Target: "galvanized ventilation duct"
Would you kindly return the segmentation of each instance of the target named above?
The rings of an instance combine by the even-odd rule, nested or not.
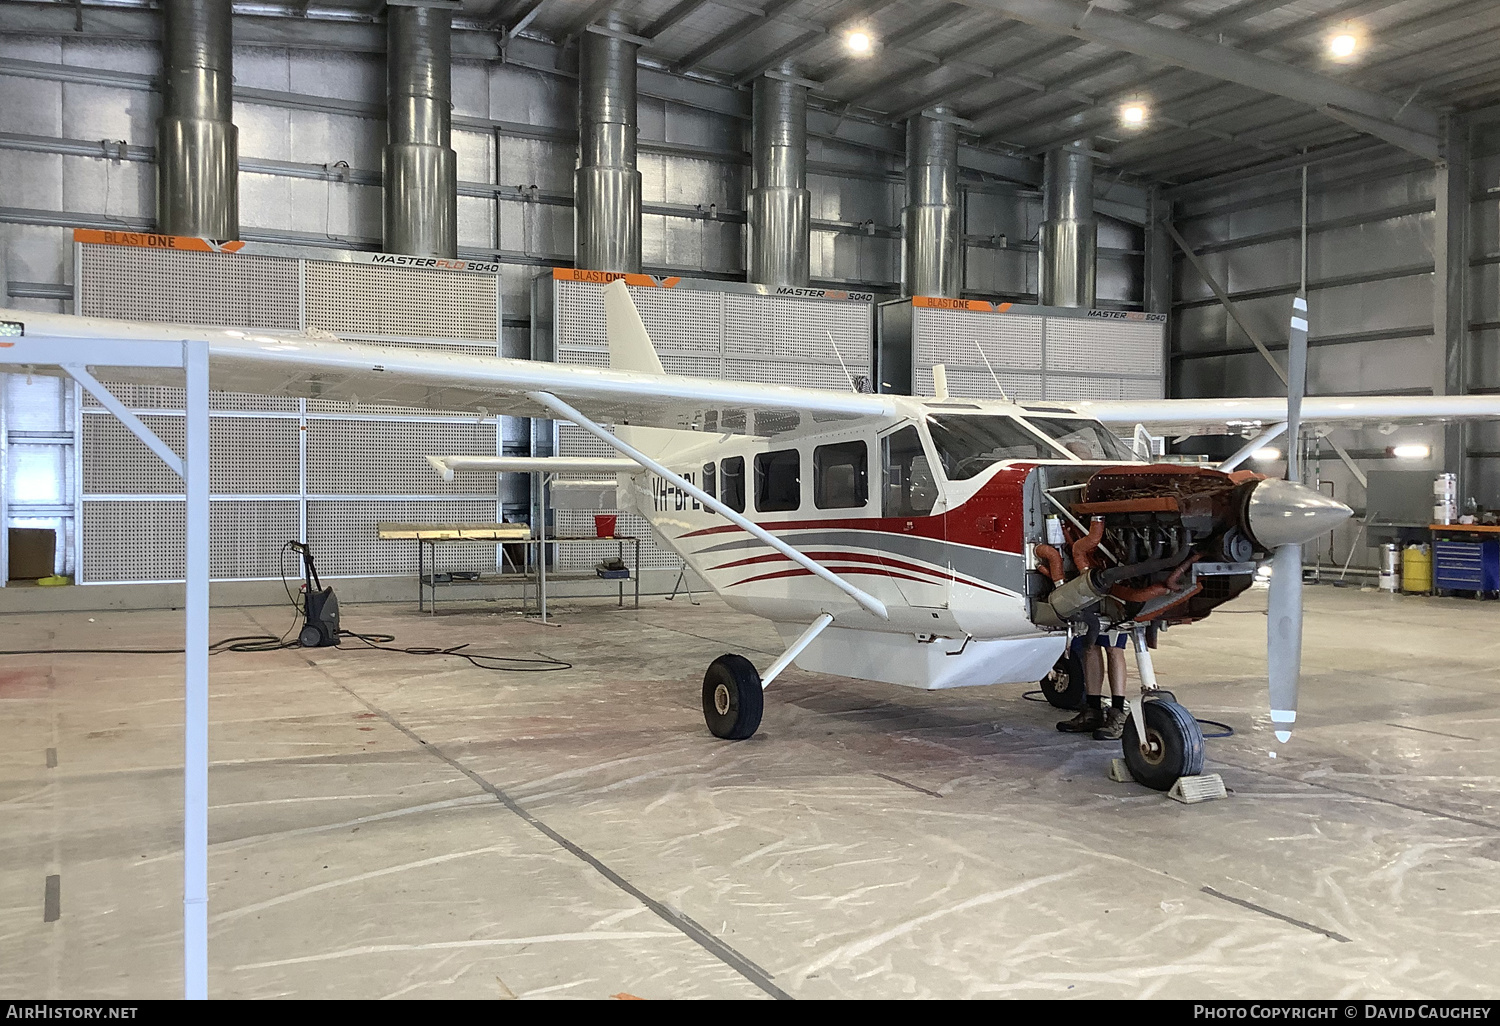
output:
[[[387,143],[383,155],[384,185],[383,245],[386,252],[445,257],[457,256],[457,186],[456,155],[451,146],[451,11],[444,9],[393,4],[387,7]]]
[[[1044,172],[1044,201],[1045,219],[1039,230],[1039,290],[1041,305],[1065,307],[1093,307],[1095,300],[1096,278],[1095,258],[1097,226],[1093,213],[1093,170],[1090,155],[1075,149],[1063,148],[1046,153]]]
[[[806,186],[806,87],[765,75],[756,81],[753,90],[752,178],[748,204],[749,222],[748,278],[752,282],[773,286],[803,286],[809,283],[810,194]]]
[[[641,267],[641,177],[637,167],[637,44],[614,36],[590,31],[581,38],[579,86],[579,161],[575,176],[575,266],[591,270],[639,272]]]
[[[236,239],[239,233],[237,183],[237,131],[232,121],[232,49],[231,0],[162,0],[163,26],[163,112],[158,124],[157,177],[157,206],[159,230],[166,234],[196,236],[223,240]]]
[[[910,118],[907,123],[907,202],[904,223],[904,286],[906,294],[957,298],[961,289],[960,221],[957,152],[957,129],[943,108],[935,108],[932,112]]]

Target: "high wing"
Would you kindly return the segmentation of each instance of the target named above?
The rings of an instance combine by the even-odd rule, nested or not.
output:
[[[203,339],[210,343],[211,387],[230,392],[341,400],[353,403],[549,418],[556,414],[526,396],[533,391],[551,394],[594,420],[611,423],[735,434],[775,435],[819,424],[895,416],[895,406],[888,396],[611,369],[373,345],[283,332],[149,324],[7,310],[7,321],[23,325],[24,335],[8,345],[36,349],[38,366],[73,364],[88,366],[98,379],[172,383],[171,372],[110,366],[107,342],[141,346]]]
[[[1171,429],[1167,432],[1174,435],[1232,433],[1250,425],[1286,422],[1288,412],[1288,399],[1284,397],[1169,399],[1069,402],[1069,406],[1108,425],[1129,426],[1140,422],[1150,428]],[[1302,400],[1301,421],[1328,426],[1356,426],[1373,423],[1424,422],[1479,418],[1500,418],[1500,395],[1463,395],[1455,396],[1397,396],[1309,397]]]

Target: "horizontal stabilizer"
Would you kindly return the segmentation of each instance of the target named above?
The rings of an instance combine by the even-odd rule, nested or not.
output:
[[[621,457],[574,457],[464,456],[460,455],[442,456],[427,455],[426,459],[445,480],[451,481],[456,472],[581,473],[628,473],[640,471],[641,467],[632,460]]]

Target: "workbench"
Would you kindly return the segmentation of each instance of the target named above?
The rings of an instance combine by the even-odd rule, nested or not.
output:
[[[1500,593],[1500,526],[1472,524],[1429,524],[1432,537],[1433,575],[1433,590],[1436,595],[1446,591],[1470,591],[1481,597]]]
[[[632,536],[617,535],[607,538],[591,536],[534,537],[527,524],[427,524],[383,523],[377,525],[377,536],[382,539],[412,539],[418,542],[419,610],[435,614],[439,586],[490,585],[520,582],[522,586],[522,609],[527,608],[532,580],[536,583],[538,611],[543,622],[547,617],[547,586],[550,581],[603,580],[595,571],[549,572],[546,565],[546,546],[616,541],[617,556],[623,561],[625,543],[633,545],[633,558],[628,570],[633,583],[635,608],[639,608],[639,572],[640,540]],[[438,550],[442,543],[490,541],[501,545],[500,569],[496,572],[443,572],[439,569]],[[520,546],[526,554],[519,564],[511,557],[511,546]],[[611,578],[616,581],[619,605],[623,608],[624,578]]]

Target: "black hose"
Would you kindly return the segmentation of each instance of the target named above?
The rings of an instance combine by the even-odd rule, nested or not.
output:
[[[1081,614],[1086,627],[1086,632],[1084,636],[1084,648],[1091,647],[1097,644],[1101,628],[1099,613],[1093,609],[1088,609]]]
[[[1123,581],[1137,577],[1144,576],[1177,566],[1189,555],[1191,544],[1184,543],[1171,555],[1134,564],[1116,567],[1095,572],[1094,582],[1100,591],[1105,591]]]

